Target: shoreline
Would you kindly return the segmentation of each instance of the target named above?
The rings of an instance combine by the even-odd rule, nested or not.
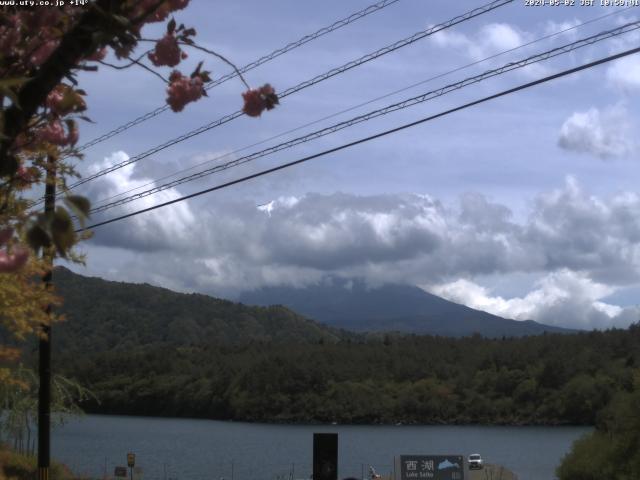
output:
[[[594,424],[553,423],[551,422],[545,423],[509,423],[505,422],[501,423],[489,423],[437,422],[429,423],[393,421],[389,422],[340,422],[336,421],[330,422],[317,421],[312,419],[299,420],[265,419],[231,418],[214,418],[201,416],[177,415],[148,415],[137,413],[129,413],[85,411],[84,415],[132,417],[174,420],[204,420],[220,422],[235,423],[258,424],[280,426],[318,426],[322,427],[341,426],[373,426],[430,427],[511,427],[515,428],[520,427],[538,427],[542,428],[559,427],[566,427],[595,428]]]

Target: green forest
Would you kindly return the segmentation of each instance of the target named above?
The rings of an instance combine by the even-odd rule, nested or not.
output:
[[[194,294],[182,294],[146,285],[135,285],[81,277],[64,270],[57,270],[58,288],[66,300],[62,308],[68,320],[54,327],[54,372],[90,390],[79,405],[91,413],[187,417],[264,422],[301,423],[473,424],[518,425],[596,425],[594,433],[578,441],[557,471],[561,480],[600,480],[599,472],[615,472],[610,478],[638,480],[640,469],[640,323],[628,329],[490,339],[478,334],[462,338],[388,333],[361,334],[330,328],[282,307],[254,307]],[[35,366],[35,352],[27,348],[23,360]]]
[[[93,353],[60,352],[53,367],[92,390],[97,398],[82,405],[90,412],[144,415],[181,416],[268,422],[411,423],[507,424],[527,425],[595,424],[606,406],[619,392],[631,392],[640,361],[640,325],[627,329],[569,335],[551,334],[513,339],[487,339],[477,336],[456,339],[428,336],[383,336],[328,342],[321,338],[315,343],[277,343],[257,341],[235,346],[177,346],[159,343],[131,349]]]

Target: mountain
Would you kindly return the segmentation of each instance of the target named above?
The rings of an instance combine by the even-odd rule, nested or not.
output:
[[[54,285],[65,301],[59,311],[67,316],[67,321],[56,325],[53,333],[56,347],[62,350],[99,352],[109,350],[124,350],[145,345],[165,344],[178,346],[193,345],[197,346],[246,344],[252,342],[333,342],[348,334],[311,321],[284,307],[264,307],[248,306],[199,294],[184,294],[146,284],[123,283],[78,275],[63,267],[57,267],[54,273]]]
[[[320,284],[303,288],[281,287],[267,287],[242,293],[239,299],[243,304],[260,305],[283,305],[307,317],[332,326],[357,331],[389,331],[459,337],[478,333],[487,337],[512,337],[541,334],[545,332],[568,333],[572,330],[541,324],[531,320],[523,321],[510,320],[446,300],[414,286],[393,284],[371,288],[362,280],[352,279],[348,280],[333,277]]]

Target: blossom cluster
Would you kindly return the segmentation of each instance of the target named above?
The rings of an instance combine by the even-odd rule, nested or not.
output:
[[[250,89],[242,94],[244,101],[243,112],[247,115],[253,117],[260,116],[263,111],[273,109],[279,102],[278,98],[273,87],[269,84],[266,84],[257,89]]]
[[[183,59],[187,58],[187,54],[180,49],[178,45],[178,40],[173,33],[167,33],[164,37],[157,42],[154,51],[149,53],[148,57],[155,66],[165,66],[174,67]]]
[[[125,68],[139,64],[148,69],[147,61],[155,67],[172,68],[168,81],[166,102],[174,112],[182,111],[188,103],[197,101],[207,94],[205,87],[211,80],[209,72],[201,70],[202,61],[189,76],[173,68],[188,57],[183,48],[196,48],[213,55],[233,66],[230,62],[216,53],[194,44],[195,29],[176,24],[175,18],[168,21],[166,33],[158,40],[143,39],[141,29],[148,23],[165,21],[174,12],[188,6],[191,0],[123,0],[101,10],[92,3],[89,7],[97,10],[53,8],[44,9],[6,8],[0,17],[0,118],[11,118],[13,122],[0,122],[0,194],[10,199],[16,190],[26,190],[41,181],[51,158],[62,178],[75,172],[65,158],[81,156],[76,146],[79,139],[78,120],[89,120],[84,113],[87,109],[86,94],[78,85],[78,71],[97,71],[96,62],[115,68]],[[50,233],[50,225],[40,225],[36,215],[26,211],[25,203],[11,202],[13,211],[8,212],[6,207],[0,207],[0,272],[6,272],[25,264],[29,252],[18,245],[17,238],[24,238],[27,225],[40,228],[63,256],[68,246],[60,247]],[[258,117],[265,110],[271,110],[279,103],[274,88],[267,84],[252,90],[236,67],[237,73],[248,88],[243,94],[243,112],[249,116]],[[70,41],[77,32],[91,32],[91,39],[74,44],[83,46],[81,51],[70,47]],[[147,54],[135,59],[131,55],[140,42],[153,41],[153,47]],[[115,65],[104,60],[110,52],[117,59],[127,59],[127,65]],[[29,114],[15,113],[21,110]]]
[[[14,230],[11,228],[5,228],[0,231],[0,273],[7,273],[14,272],[21,268],[26,262],[28,260],[29,254],[27,249],[19,245],[14,246],[10,253],[7,245],[14,235]]]
[[[174,70],[169,78],[170,82],[167,91],[167,102],[175,113],[182,110],[186,104],[197,100],[203,96],[204,92],[204,85],[201,76],[197,75],[190,77],[183,76],[179,71]]]

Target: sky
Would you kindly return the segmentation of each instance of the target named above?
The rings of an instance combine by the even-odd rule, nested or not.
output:
[[[80,248],[87,254],[87,265],[70,267],[78,273],[126,282],[145,282],[177,290],[235,298],[240,291],[272,285],[306,286],[329,276],[362,277],[372,286],[390,282],[412,284],[451,300],[509,318],[576,328],[626,327],[640,318],[640,172],[638,165],[640,106],[640,53],[500,98],[262,177],[95,229],[93,238]],[[639,7],[563,6],[527,6],[523,0],[516,1],[440,32],[284,98],[281,105],[257,118],[241,117],[77,188],[98,206],[108,198],[136,188],[147,189],[168,181],[162,178],[180,171],[178,178],[530,56],[639,19]],[[536,79],[640,45],[639,29],[561,56],[485,80],[414,106],[95,215],[94,223],[151,206],[423,118]],[[370,5],[372,0],[305,2],[282,0],[274,2],[192,0],[188,9],[175,13],[176,21],[197,29],[196,41],[241,66]],[[269,82],[278,92],[485,4],[481,1],[400,0],[383,9],[283,55],[245,74],[253,87]],[[244,85],[235,78],[209,91],[209,97],[186,107],[182,113],[165,112],[85,151],[79,170],[85,177],[240,109]],[[166,95],[164,83],[143,69],[114,70],[105,67],[80,76],[93,122],[82,125],[80,145],[163,104]],[[214,79],[231,71],[229,66],[202,51],[192,50],[180,68],[188,74],[201,59]],[[142,32],[146,38],[160,38],[163,29],[157,25]]]

